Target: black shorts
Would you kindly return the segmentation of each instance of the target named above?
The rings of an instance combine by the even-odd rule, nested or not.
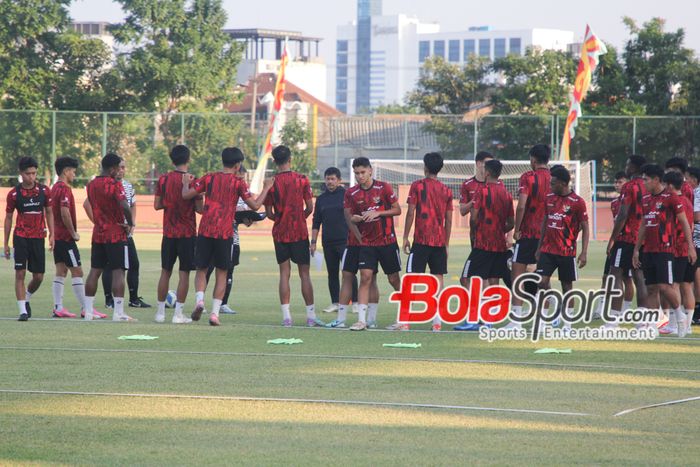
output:
[[[628,274],[633,269],[632,260],[635,245],[627,242],[615,241],[610,254],[611,262],[611,267],[613,266],[622,269],[624,274]]]
[[[231,261],[233,245],[233,238],[223,239],[217,239],[200,235],[196,238],[195,255],[195,265],[196,269],[208,269],[211,264],[216,268],[227,270],[231,269]]]
[[[359,261],[361,246],[347,246],[344,251],[341,261],[341,270],[343,271],[352,273],[354,275],[358,272],[359,266]]]
[[[673,278],[675,283],[692,283],[694,282],[696,266],[690,263],[687,257],[675,257],[673,265]]]
[[[104,269],[107,267],[112,270],[117,269],[129,269],[129,254],[127,241],[113,243],[92,243],[91,256],[91,267],[95,269]]]
[[[75,241],[66,241],[56,240],[54,245],[53,254],[55,264],[64,263],[69,268],[76,268],[81,266],[81,260],[79,250]]]
[[[512,262],[520,264],[536,264],[537,262],[535,255],[539,241],[539,239],[531,238],[521,238],[516,242]]]
[[[645,284],[649,285],[664,284],[673,284],[673,265],[674,259],[672,253],[642,253],[641,256],[642,267],[645,279]]]
[[[28,269],[31,273],[43,274],[45,271],[45,250],[43,238],[27,238],[15,235],[14,234],[13,239],[15,270],[23,270]]]
[[[163,270],[172,271],[176,261],[179,261],[179,271],[189,272],[195,269],[194,259],[196,239],[195,237],[173,238],[163,237],[161,244],[161,266]]]
[[[309,246],[310,248],[309,239],[293,242],[274,242],[277,263],[281,264],[289,260],[298,265],[310,265],[310,253]]]
[[[406,273],[425,273],[429,264],[431,274],[440,275],[447,274],[447,252],[446,247],[437,247],[420,244],[413,244],[407,263]]]
[[[511,273],[507,268],[508,251],[500,252],[495,252],[478,249],[473,249],[465,263],[462,273],[462,278],[469,278],[475,276],[483,279],[498,278],[504,278]]]
[[[383,246],[361,246],[358,265],[359,269],[370,269],[377,273],[379,264],[383,271],[387,276],[401,271],[401,266],[400,251],[396,242],[392,244]]]
[[[558,272],[558,277],[560,282],[575,282],[578,278],[576,260],[576,256],[563,256],[546,253],[541,253],[539,261],[537,262],[536,273],[542,276],[551,277],[556,269]]]

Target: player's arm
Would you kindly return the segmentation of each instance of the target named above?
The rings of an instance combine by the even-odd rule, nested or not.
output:
[[[134,221],[132,216],[132,212],[128,202],[126,199],[122,199],[124,200],[120,200],[120,206],[126,220],[126,223],[129,228],[133,228],[134,226]]]
[[[681,224],[685,239],[688,244],[688,256],[690,263],[694,264],[697,258],[697,256],[692,238],[692,229],[691,229],[687,218],[684,212],[680,212],[677,216],[678,220]]]
[[[476,225],[476,220],[478,215],[479,209],[475,205],[473,201],[469,203],[470,207],[469,213],[470,213],[469,223],[470,229],[470,236],[474,231],[475,233]]]
[[[547,216],[546,211],[544,216],[541,228],[540,238],[539,238],[537,247],[535,255],[535,257],[539,262],[540,253],[542,245],[546,230]]]
[[[578,261],[579,268],[583,268],[587,263],[587,252],[589,244],[589,239],[590,235],[589,230],[589,225],[587,220],[583,220],[581,224],[582,232],[582,245],[581,252],[579,256]]]
[[[253,200],[252,197],[245,200],[245,202],[252,210],[257,211],[264,203],[268,193],[274,182],[274,178],[269,178],[264,181],[263,189],[259,195]],[[267,209],[270,206],[266,206],[266,212],[269,218],[270,214]]]
[[[69,207],[65,206],[60,206],[60,215],[61,221],[70,234],[73,239],[77,241],[79,240],[79,235],[74,227]]]
[[[612,249],[615,240],[618,236],[622,230],[625,224],[629,214],[629,204],[621,203],[620,209],[616,218],[615,219],[613,229],[607,247],[606,254],[609,255]]]
[[[637,269],[641,267],[640,257],[640,249],[644,242],[646,231],[646,227],[645,222],[642,222],[640,228],[638,235],[637,241],[634,248],[632,261],[633,267]]]
[[[313,256],[316,250],[317,241],[319,233],[321,228],[322,222],[322,217],[321,210],[319,210],[318,205],[319,200],[317,197],[316,201],[316,205],[313,213],[312,224],[312,236],[310,244],[310,251]]]
[[[453,210],[447,210],[445,213],[445,221],[444,225],[445,229],[445,246],[449,251],[449,243],[451,234],[453,219]]]
[[[361,234],[357,226],[357,222],[362,222],[361,216],[353,215],[350,208],[344,208],[344,216],[349,229],[355,236],[357,240],[361,242],[362,238]],[[359,218],[359,221],[356,219]]]
[[[156,195],[154,198],[154,208],[156,211],[164,209],[163,200],[162,202],[162,197]]]
[[[94,218],[92,207],[90,203],[88,198],[86,198],[83,204],[83,207],[89,219],[93,224],[95,223]]]
[[[48,232],[49,244],[49,249],[53,251],[54,243],[54,220],[52,207],[50,205],[46,205],[44,209],[45,211],[45,215]]]
[[[374,220],[380,217],[390,217],[399,216],[401,213],[401,208],[398,201],[394,201],[391,205],[390,209],[383,211],[367,211],[363,213],[362,218],[365,222],[369,222]]]
[[[190,200],[195,198],[201,194],[194,188],[190,186],[194,180],[194,175],[187,173],[183,173],[182,188],[182,197],[186,200]]]
[[[6,213],[4,224],[4,255],[6,259],[10,259],[10,251],[9,240],[13,222],[13,216],[14,210]]]
[[[520,228],[524,217],[528,195],[525,193],[520,193],[518,196],[518,202],[515,214],[513,239],[517,241],[520,236]]]
[[[403,250],[406,255],[410,254],[411,246],[409,239],[410,232],[415,218],[415,205],[409,203],[408,210],[406,216],[404,225],[403,242]]]
[[[470,213],[471,209],[473,205],[473,200],[467,203],[460,203],[459,207],[460,213],[460,215],[464,217],[465,216]]]

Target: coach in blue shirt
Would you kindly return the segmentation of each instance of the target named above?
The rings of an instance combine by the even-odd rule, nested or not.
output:
[[[331,305],[322,311],[327,312],[333,312],[338,311],[340,286],[339,278],[340,266],[347,241],[348,233],[348,227],[345,220],[343,203],[346,189],[342,186],[341,174],[338,168],[329,167],[324,174],[326,189],[322,194],[317,197],[313,216],[311,248],[312,255],[315,251],[319,231],[322,226],[322,243],[324,256],[328,274],[328,285],[331,298]],[[356,277],[353,281],[352,296],[353,303],[357,303],[357,282]]]

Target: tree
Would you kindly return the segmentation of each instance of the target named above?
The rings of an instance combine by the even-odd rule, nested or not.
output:
[[[297,118],[288,120],[282,128],[280,134],[281,143],[289,148],[291,153],[292,169],[311,178],[317,175],[316,167],[310,153],[307,143],[309,139],[309,134],[306,124]]]

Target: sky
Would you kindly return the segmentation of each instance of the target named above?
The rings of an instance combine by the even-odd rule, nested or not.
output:
[[[685,0],[650,1],[646,0],[588,0],[577,2],[559,2],[539,0],[499,0],[487,3],[461,0],[383,0],[383,12],[388,15],[401,13],[417,16],[422,22],[439,22],[443,32],[464,30],[470,26],[488,25],[495,29],[524,29],[539,27],[574,31],[577,40],[582,39],[587,22],[599,37],[621,49],[629,36],[621,18],[629,15],[640,24],[654,17],[667,19],[667,30],[684,29],[686,33],[686,46],[700,52],[700,30],[695,24],[700,17],[700,2]],[[352,21],[356,16],[356,0],[297,0],[291,1],[267,0],[260,3],[237,0],[222,0],[228,15],[227,28],[267,28],[299,31],[306,35],[324,38],[319,51],[329,64],[334,63],[336,26]],[[74,0],[70,8],[71,17],[77,21],[97,21],[120,22],[125,17],[118,3],[110,0]],[[581,4],[581,13],[574,13],[573,5]]]

